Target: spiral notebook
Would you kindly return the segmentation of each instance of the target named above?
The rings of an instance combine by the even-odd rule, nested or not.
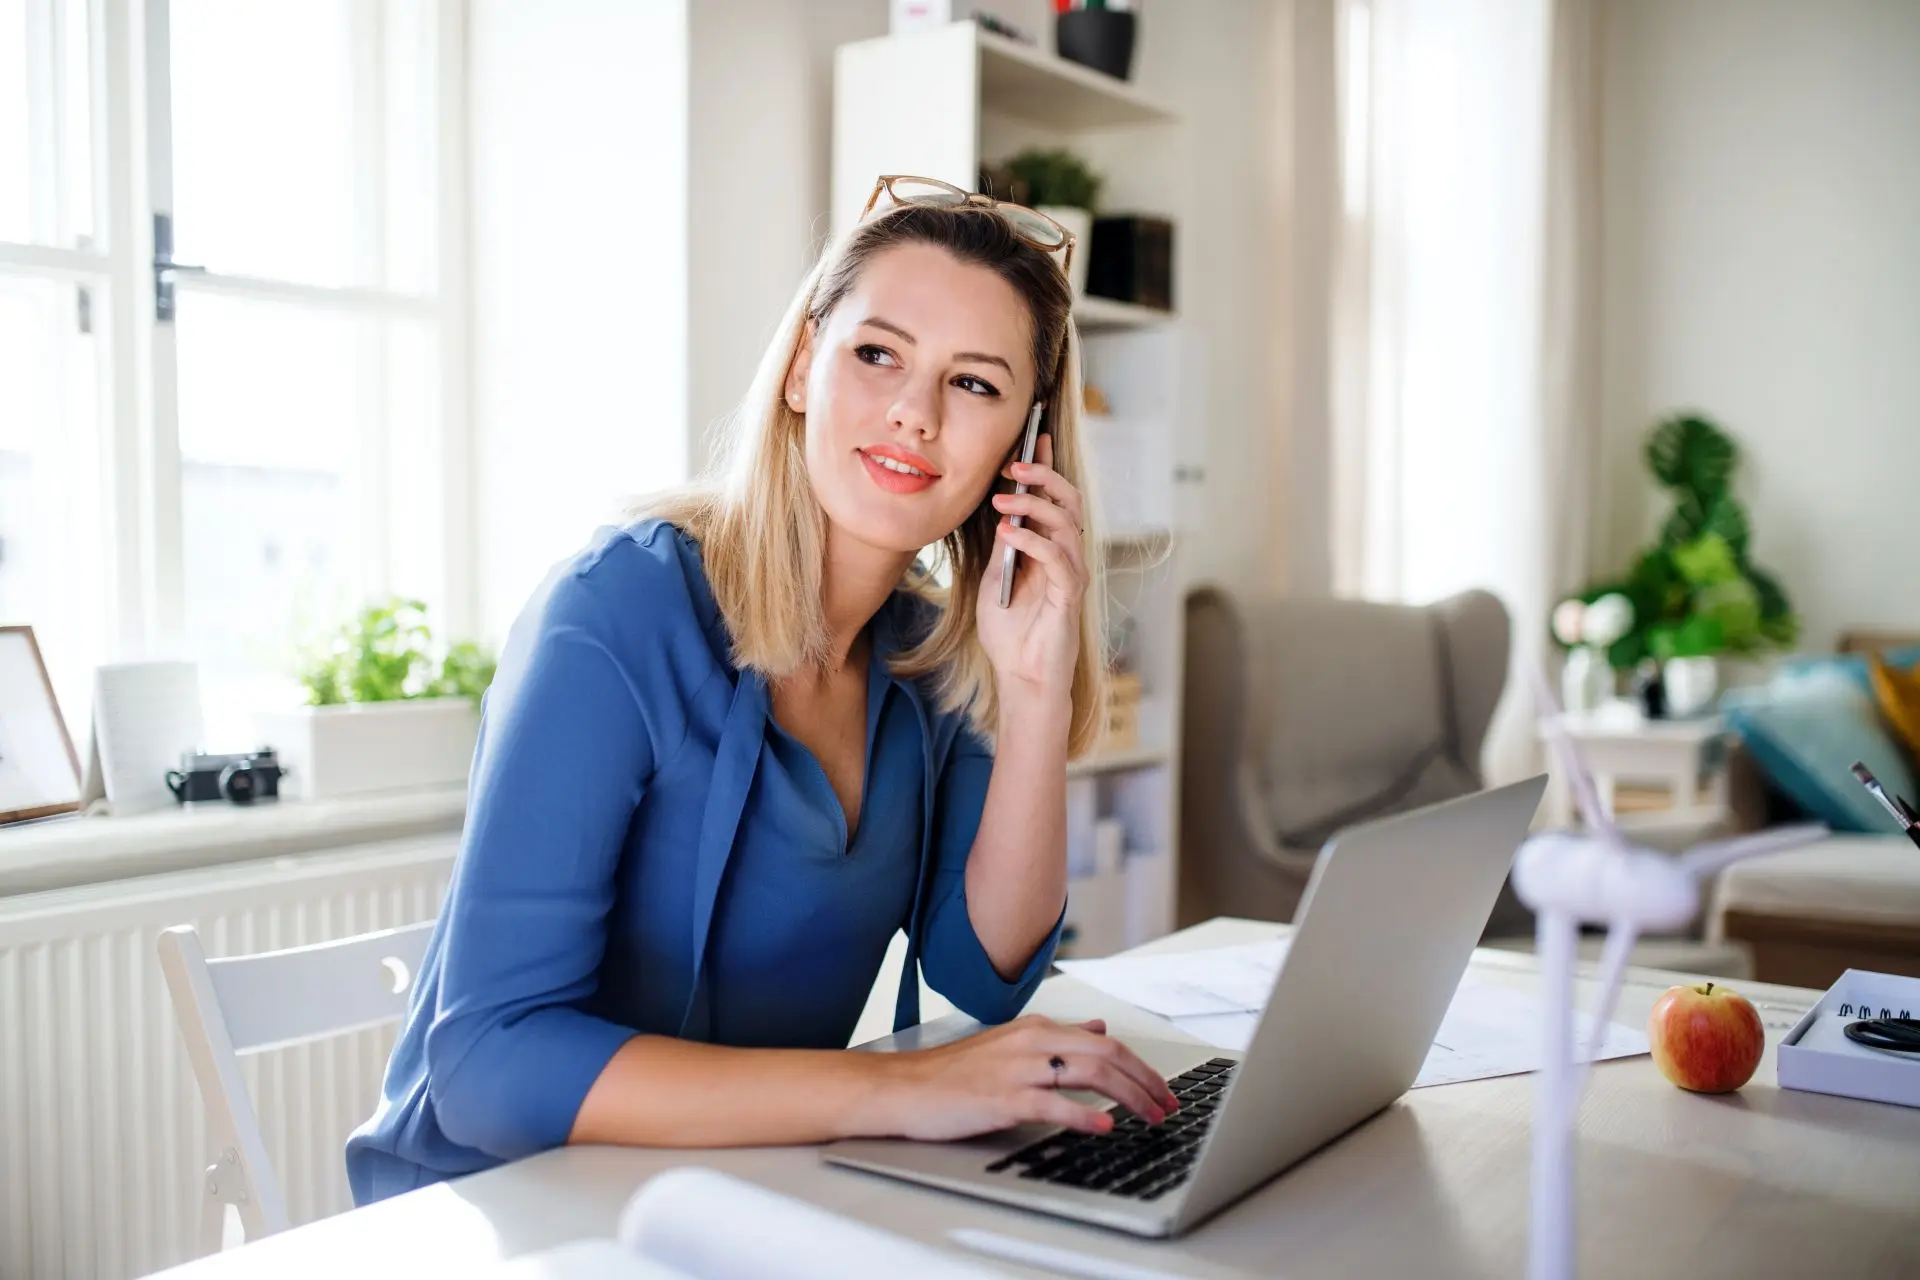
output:
[[[1854,1043],[1843,1034],[1848,1022],[1881,1017],[1908,1018],[1920,1016],[1920,978],[1849,969],[1787,1035],[1777,1050],[1777,1076],[1781,1087],[1920,1108],[1920,1055],[1894,1053]]]

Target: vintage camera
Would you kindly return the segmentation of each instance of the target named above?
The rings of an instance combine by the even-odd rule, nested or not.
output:
[[[255,752],[236,754],[209,754],[196,751],[183,752],[181,769],[166,773],[167,785],[178,800],[187,803],[225,799],[237,805],[278,798],[280,777],[286,772],[278,764],[274,751],[268,747]]]

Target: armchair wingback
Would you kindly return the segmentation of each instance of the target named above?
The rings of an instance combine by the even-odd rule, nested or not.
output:
[[[1425,607],[1332,599],[1238,599],[1219,586],[1205,584],[1188,594],[1181,793],[1181,922],[1229,914],[1285,921],[1291,919],[1321,846],[1344,825],[1480,790],[1479,755],[1508,674],[1510,623],[1504,606],[1486,591],[1470,591]],[[1528,915],[1507,890],[1487,934],[1526,932]]]

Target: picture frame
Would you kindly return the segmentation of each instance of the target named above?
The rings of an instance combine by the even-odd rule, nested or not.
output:
[[[79,761],[31,625],[0,625],[0,825],[75,812],[82,808],[82,778]]]

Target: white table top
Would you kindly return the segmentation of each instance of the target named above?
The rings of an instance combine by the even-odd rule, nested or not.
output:
[[[1725,719],[1717,715],[1663,719],[1648,718],[1631,703],[1617,700],[1592,711],[1564,712],[1558,717],[1559,723],[1574,737],[1583,740],[1612,739],[1679,744],[1703,744],[1727,733]]]
[[[710,1165],[847,1215],[936,1244],[951,1226],[975,1226],[1197,1277],[1519,1276],[1526,1251],[1530,1076],[1414,1090],[1375,1119],[1176,1242],[1148,1242],[822,1165],[811,1148],[688,1153],[606,1148],[566,1148],[329,1219],[166,1273],[177,1280],[323,1275],[373,1280],[459,1275],[495,1260],[579,1238],[611,1235],[623,1203],[652,1173],[683,1162]],[[1920,1276],[1920,1110],[1778,1089],[1772,1053],[1740,1093],[1720,1098],[1688,1094],[1666,1083],[1646,1056],[1596,1066],[1582,1110],[1579,1160],[1581,1259],[1587,1276]],[[1063,976],[1045,982],[1031,1008],[1059,1018],[1106,1017],[1115,1032],[1171,1036],[1167,1024]],[[1217,919],[1149,945],[1148,951],[1192,949],[1275,936],[1284,926]],[[1819,993],[1745,982],[1775,1044]],[[1473,961],[1475,977],[1531,989],[1537,977],[1532,957],[1482,950]],[[1622,998],[1619,1020],[1639,1023],[1674,976],[1637,971]]]

